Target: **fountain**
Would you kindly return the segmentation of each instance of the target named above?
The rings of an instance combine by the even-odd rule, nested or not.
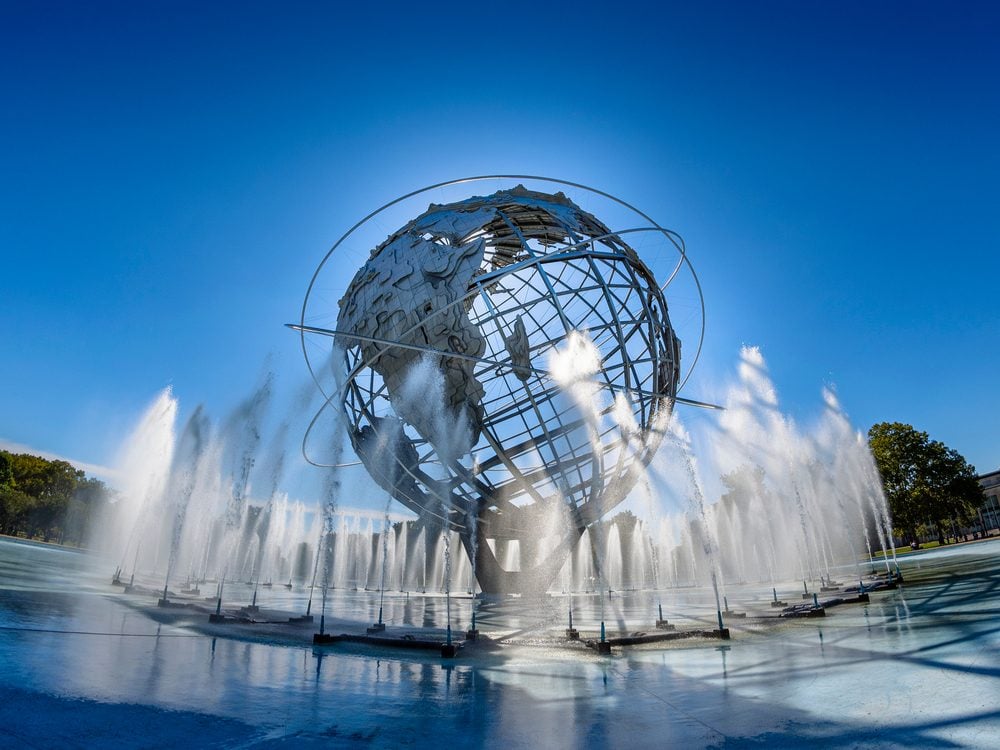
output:
[[[670,447],[652,462],[628,511],[599,520],[584,530],[548,590],[574,599],[594,591],[607,606],[607,592],[657,592],[660,599],[706,584],[713,599],[712,572],[724,606],[714,608],[727,621],[758,605],[782,614],[789,606],[782,598],[792,595],[817,608],[828,594],[842,602],[863,601],[874,585],[895,585],[884,573],[873,580],[868,563],[860,571],[854,541],[887,537],[885,528],[871,523],[884,516],[870,511],[872,500],[883,502],[864,467],[870,459],[829,392],[817,428],[795,427],[771,402],[763,412],[785,421],[786,441],[797,443],[796,451],[770,462],[759,441],[761,400],[727,398],[722,431],[715,428],[708,434],[722,447],[694,461],[692,450],[704,437],[697,422],[687,431],[674,416],[668,434]],[[263,597],[272,598],[268,581],[301,581],[311,596],[290,622],[313,623],[311,592],[319,585],[324,597],[366,587],[378,595],[369,625],[392,627],[380,611],[389,592],[444,597],[444,610],[452,607],[453,582],[477,581],[459,533],[429,519],[394,513],[383,500],[381,512],[336,507],[340,470],[330,470],[320,507],[294,500],[278,487],[274,440],[261,439],[252,452],[233,448],[249,431],[231,417],[215,426],[203,410],[196,410],[180,431],[174,428],[177,403],[168,390],[156,398],[137,428],[135,443],[150,445],[152,433],[164,440],[159,452],[172,458],[153,486],[138,488],[139,508],[129,507],[126,497],[115,510],[136,520],[129,531],[113,516],[103,525],[121,535],[118,540],[95,529],[95,544],[123,563],[115,566],[119,585],[131,576],[133,593],[153,592],[148,583],[159,569],[159,595],[166,605],[184,607],[198,601],[197,581],[215,580],[217,591],[211,599],[217,623],[259,613]],[[550,527],[561,517],[553,514],[540,527],[538,540],[486,538],[492,554],[510,571],[544,558],[546,544],[559,544]],[[739,613],[730,610],[730,590],[766,583],[769,597],[757,605],[744,594]],[[758,389],[773,390],[758,351],[743,352]],[[724,478],[720,500],[698,502],[699,490],[721,474]],[[859,582],[849,591],[833,580],[850,572],[837,562],[848,561]],[[162,594],[181,571],[189,582],[179,594]],[[748,369],[742,366],[732,393],[746,393]],[[243,614],[225,609],[225,600],[238,601],[245,590]],[[648,625],[666,631],[677,625],[661,616]],[[473,599],[471,632],[481,630]],[[230,507],[239,496],[239,515],[230,521]],[[324,533],[324,512],[329,514],[329,531]],[[788,584],[797,578],[797,594]],[[785,471],[801,478],[790,482]]]
[[[133,594],[155,589],[163,606],[195,607],[199,582],[215,581],[214,624],[264,621],[263,613],[299,601],[287,624],[312,624],[314,593],[322,598],[318,642],[336,642],[328,630],[332,612],[342,623],[350,596],[367,635],[392,640],[400,622],[411,622],[410,596],[425,598],[423,628],[438,628],[450,654],[477,636],[494,603],[516,594],[529,609],[545,594],[568,597],[569,634],[579,633],[581,611],[594,618],[596,649],[697,634],[727,638],[726,620],[760,616],[810,616],[831,602],[863,601],[871,588],[895,585],[888,517],[871,456],[831,390],[823,391],[823,415],[814,426],[802,427],[783,413],[760,350],[745,347],[722,411],[675,411],[682,383],[679,343],[652,275],[625,240],[564,196],[516,188],[489,196],[434,207],[383,242],[372,255],[426,253],[420,274],[442,296],[429,296],[419,314],[405,307],[425,293],[423,282],[394,276],[405,264],[367,266],[397,288],[411,334],[372,328],[351,300],[366,286],[367,270],[347,287],[337,328],[296,325],[306,336],[333,335],[332,355],[317,376],[324,401],[303,443],[323,488],[298,500],[290,496],[287,433],[309,400],[301,387],[289,408],[275,408],[276,377],[266,369],[252,393],[218,424],[199,407],[177,432],[178,403],[168,388],[154,400],[122,455],[125,493],[94,532],[93,546],[115,559],[113,582],[120,585],[128,568]],[[429,326],[425,313],[452,325],[439,350],[415,342],[412,332]],[[622,598],[643,598],[646,621],[658,634],[630,633]],[[859,551],[882,548],[885,574],[860,569]],[[345,476],[365,501],[379,510],[341,505]],[[375,484],[362,477],[340,453],[349,446]],[[511,294],[514,282],[531,284],[539,299]],[[688,615],[710,606],[712,630]],[[453,624],[469,612],[464,640],[453,638]],[[189,584],[178,594],[170,594],[170,582],[185,573]],[[845,574],[858,577],[854,591],[832,583]],[[654,234],[682,248],[675,235],[652,226]],[[461,289],[452,283],[461,269],[472,274]],[[634,287],[649,292],[641,303],[629,296]],[[789,608],[779,590],[805,602]],[[292,596],[297,581],[309,599]],[[674,601],[669,622],[661,603]],[[469,594],[469,610],[455,595]],[[629,305],[611,304],[622,293]],[[250,603],[227,610],[227,601]]]

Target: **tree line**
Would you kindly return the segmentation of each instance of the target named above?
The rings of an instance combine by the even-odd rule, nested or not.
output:
[[[102,507],[110,498],[110,491],[103,481],[88,477],[84,472],[61,460],[50,460],[38,456],[0,451],[0,534],[82,546],[90,519],[96,517]]]
[[[920,540],[936,536],[939,543],[968,530],[980,536],[988,530],[980,527],[979,510],[985,499],[975,468],[959,453],[908,424],[883,422],[871,426],[868,435],[868,442],[881,478],[889,508],[895,535],[916,548]]]

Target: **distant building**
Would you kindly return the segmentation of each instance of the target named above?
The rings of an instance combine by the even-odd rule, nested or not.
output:
[[[979,510],[981,526],[987,533],[991,534],[996,530],[1000,530],[1000,469],[992,472],[980,475],[978,479],[986,497]]]

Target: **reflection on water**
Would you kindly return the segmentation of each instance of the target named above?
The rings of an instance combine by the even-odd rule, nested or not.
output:
[[[716,642],[687,642],[667,648],[635,648],[607,658],[567,647],[557,636],[572,605],[577,626],[592,631],[600,610],[600,595],[481,603],[476,622],[499,643],[447,662],[430,653],[367,650],[359,646],[314,647],[214,637],[178,622],[155,620],[109,583],[109,571],[78,552],[0,540],[0,705],[0,721],[37,740],[70,737],[77,712],[99,713],[101,704],[146,706],[159,712],[144,734],[169,745],[182,740],[205,715],[217,718],[216,733],[249,744],[283,738],[354,743],[475,746],[707,746],[742,737],[784,746],[806,742],[928,745],[946,736],[971,745],[1000,719],[996,680],[1000,675],[1000,576],[997,541],[948,551],[936,563],[930,553],[902,563],[908,586],[899,591],[875,593],[870,606],[833,609],[825,620],[789,622],[776,627],[731,622],[735,639],[724,649]],[[611,623],[626,630],[649,629],[661,599],[666,617],[688,625],[711,624],[714,614],[707,591],[616,592],[604,602]],[[395,593],[386,596],[386,616],[392,625],[443,627],[445,599]],[[330,617],[363,624],[377,616],[377,593],[337,591],[330,598]],[[304,611],[308,591],[278,588],[260,594],[263,606]],[[32,696],[53,718],[51,726],[10,713]],[[729,591],[731,607],[766,604],[770,591]],[[472,600],[453,602],[456,630],[468,626]],[[249,602],[250,587],[226,583],[233,599]]]

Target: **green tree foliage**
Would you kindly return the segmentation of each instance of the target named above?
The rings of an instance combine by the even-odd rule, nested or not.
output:
[[[81,543],[87,522],[105,501],[108,493],[103,482],[90,478],[67,462],[59,460],[50,460],[28,454],[15,454],[0,450],[0,533]]]
[[[11,535],[17,535],[22,529],[26,529],[28,516],[35,504],[35,499],[13,486],[0,486],[0,533]]]
[[[896,533],[911,542],[916,542],[919,527],[926,526],[936,528],[940,541],[944,539],[943,522],[952,519],[964,523],[971,521],[984,498],[974,469],[959,453],[940,442],[930,440],[927,433],[915,430],[911,425],[899,423],[879,423],[871,427],[868,434],[870,447],[880,473]]]
[[[14,478],[12,465],[8,453],[0,451],[0,489],[13,486]]]
[[[86,530],[91,519],[97,517],[106,503],[110,501],[112,494],[104,482],[94,478],[85,478],[78,481],[76,488],[69,502],[62,524],[62,541],[78,545],[83,543]]]

